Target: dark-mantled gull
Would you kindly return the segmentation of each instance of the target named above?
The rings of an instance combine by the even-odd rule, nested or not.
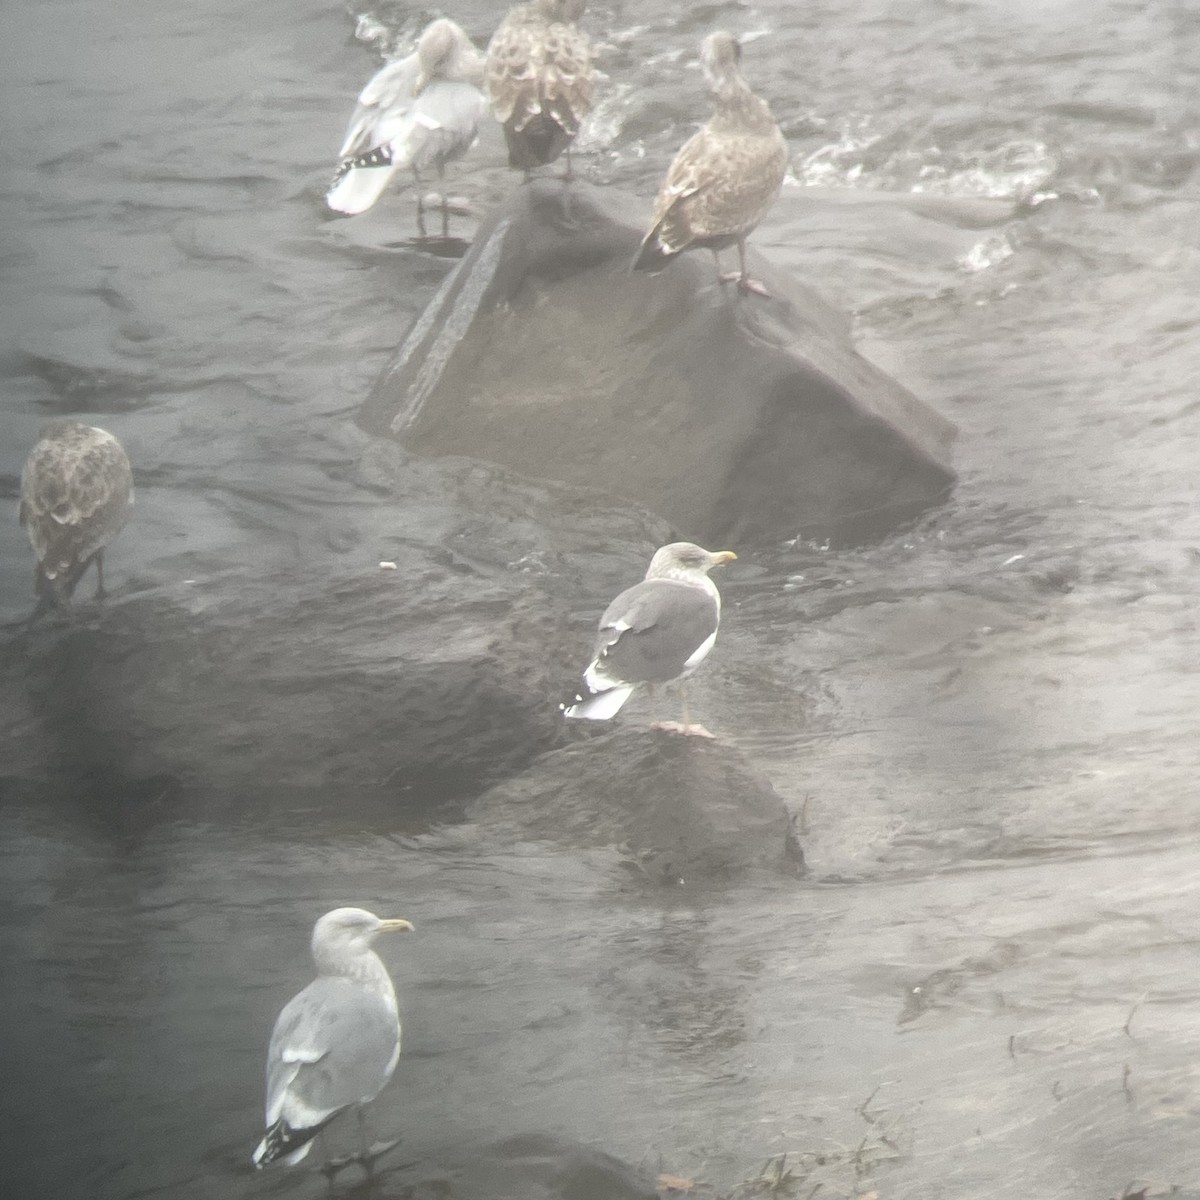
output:
[[[21,479],[19,518],[36,553],[35,588],[39,600],[35,616],[51,605],[65,605],[92,561],[96,564],[97,580],[96,597],[104,596],[103,551],[127,522],[133,499],[133,481],[129,459],[117,438],[103,429],[68,420],[55,420],[44,425],[25,463]]]
[[[487,102],[480,88],[485,62],[462,28],[454,22],[441,17],[424,29],[412,54],[381,67],[361,92],[339,154],[339,164],[325,200],[331,209],[349,215],[361,213],[375,203],[396,171],[410,168],[418,189],[418,218],[423,214],[420,173],[434,167],[441,180],[446,164],[465,155],[477,139],[479,127],[487,111]],[[442,197],[443,235],[448,207]]]
[[[592,661],[583,674],[584,690],[571,705],[564,708],[565,717],[607,720],[616,714],[638,685],[662,683],[690,676],[709,653],[715,641],[720,617],[720,595],[708,575],[710,568],[737,558],[732,551],[710,552],[693,543],[682,542],[665,545],[655,552],[643,581],[621,592],[602,615]],[[661,725],[680,732],[707,735],[703,727],[692,725],[683,696],[683,725]]]
[[[736,243],[739,256],[739,272],[723,274],[717,261],[720,282],[736,281],[740,291],[768,295],[762,284],[749,276],[745,258],[745,240],[762,219],[779,194],[787,167],[786,142],[766,103],[752,92],[740,73],[741,48],[733,34],[721,31],[706,36],[701,47],[701,64],[715,98],[713,116],[676,154],[656,199],[651,225],[634,264],[634,270],[658,271],[680,252],[696,247],[708,247],[716,258],[720,250]]]
[[[400,1054],[401,1029],[395,991],[387,970],[370,945],[379,933],[414,929],[405,919],[381,919],[363,908],[345,907],[328,912],[315,923],[310,946],[319,976],[287,1003],[276,1019],[269,1046],[266,1070],[265,1135],[253,1154],[253,1162],[260,1168],[278,1159],[291,1166],[306,1157],[314,1137],[345,1108],[370,1102],[391,1078]]]
[[[492,37],[487,51],[487,85],[494,113],[504,130],[511,167],[528,172],[533,168],[551,163],[567,150],[568,177],[570,173],[570,146],[592,104],[594,80],[590,42],[575,24],[584,12],[584,0],[532,0],[511,9]]]

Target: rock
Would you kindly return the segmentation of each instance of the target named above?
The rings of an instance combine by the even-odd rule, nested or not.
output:
[[[753,867],[779,868],[794,874],[803,863],[782,799],[736,748],[720,740],[712,741],[644,728],[620,726],[596,736],[584,731],[576,742],[538,757],[525,771],[492,787],[471,806],[470,815],[488,830],[504,836],[569,844],[580,847],[619,846],[627,856],[626,863],[653,882],[673,884],[725,879]]]
[[[416,1179],[405,1190],[415,1200],[581,1200],[657,1200],[653,1182],[642,1170],[598,1149],[540,1133],[528,1133],[481,1146],[471,1141],[460,1161],[447,1153],[443,1167],[446,1174]]]
[[[559,736],[561,719],[550,700],[562,687],[562,668],[575,644],[544,594],[521,577],[489,579],[465,569],[447,570],[416,554],[393,569],[264,594],[245,590],[217,599],[140,599],[81,614],[77,625],[42,626],[14,638],[0,651],[0,707],[11,716],[0,738],[6,778],[32,778],[51,769],[88,805],[114,805],[185,790],[211,803],[213,816],[253,805],[261,815],[276,801],[294,812],[296,793],[313,796],[313,821],[353,803],[370,825],[466,795],[518,768]]]
[[[628,270],[643,231],[644,204],[612,190],[542,179],[520,188],[484,223],[470,252],[417,321],[363,407],[359,422],[371,433],[393,435],[410,450],[430,456],[462,455],[494,461],[528,476],[568,481],[644,505],[667,520],[678,534],[708,544],[744,544],[798,536],[854,541],[881,536],[945,497],[955,479],[948,460],[955,427],[854,351],[847,321],[809,289],[752,254],[753,272],[774,294],[769,301],[718,285],[710,254],[686,254],[655,277]]]

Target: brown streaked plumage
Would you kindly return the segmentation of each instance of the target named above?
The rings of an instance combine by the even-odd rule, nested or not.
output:
[[[658,271],[680,252],[702,246],[714,252],[735,244],[738,248],[740,271],[719,277],[722,283],[736,280],[740,290],[768,294],[762,284],[750,278],[745,261],[745,241],[778,197],[785,174],[788,159],[785,140],[766,103],[752,92],[739,71],[741,51],[737,40],[728,32],[716,32],[703,39],[701,63],[715,97],[713,117],[677,152],[657,197],[651,225],[634,264],[634,270]]]
[[[511,9],[492,37],[488,48],[486,72],[487,87],[494,113],[504,129],[511,166],[528,173],[532,168],[552,163],[566,150],[570,175],[570,146],[585,115],[591,110],[594,80],[589,40],[574,24],[583,14],[585,0],[532,0]]]
[[[65,605],[92,561],[97,567],[97,597],[104,595],[102,562],[104,549],[126,523],[133,500],[133,484],[130,463],[119,441],[107,431],[74,421],[58,420],[46,423],[22,470],[19,517],[36,555],[35,589],[39,599],[37,614],[50,605]]]

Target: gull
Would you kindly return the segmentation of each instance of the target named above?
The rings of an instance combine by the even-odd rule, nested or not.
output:
[[[675,256],[694,247],[708,247],[717,259],[720,283],[736,281],[740,291],[769,295],[763,284],[750,278],[745,259],[745,239],[759,223],[780,193],[787,165],[786,142],[766,103],[753,93],[740,74],[741,47],[732,33],[717,31],[705,37],[701,49],[701,65],[714,96],[714,116],[677,152],[656,199],[651,225],[634,263],[634,270],[659,271]],[[740,271],[720,274],[719,250],[737,244]]]
[[[391,1078],[400,1054],[401,1029],[394,986],[385,966],[370,946],[379,933],[414,929],[410,922],[401,918],[382,919],[361,908],[343,907],[324,914],[315,924],[310,945],[318,977],[285,1005],[276,1020],[269,1044],[266,1071],[265,1133],[251,1159],[259,1169],[277,1160],[293,1166],[308,1154],[313,1138],[344,1109],[357,1104],[361,1123],[363,1106],[374,1099]],[[362,1160],[369,1161],[396,1143],[363,1151]]]
[[[372,207],[398,169],[410,169],[418,188],[418,221],[423,217],[420,172],[434,168],[442,180],[446,163],[462,157],[476,143],[479,127],[487,111],[487,101],[477,85],[482,82],[483,60],[460,25],[441,17],[424,29],[412,54],[381,67],[361,92],[338,156],[340,160],[325,200],[332,210],[352,216]],[[447,226],[447,201],[442,196],[443,237]]]
[[[566,150],[570,178],[570,146],[592,104],[594,77],[589,40],[574,24],[584,12],[584,0],[532,0],[511,9],[492,37],[487,52],[487,85],[494,113],[504,130],[511,167],[525,171],[552,163]]]
[[[23,467],[20,490],[19,521],[25,529],[36,555],[35,586],[38,602],[34,619],[50,606],[64,607],[90,565],[95,561],[97,578],[96,598],[104,597],[103,551],[125,524],[133,502],[133,481],[129,460],[117,437],[102,429],[71,420],[55,420],[45,424]]]
[[[601,617],[592,660],[583,675],[584,690],[564,712],[565,717],[603,720],[613,718],[639,684],[651,685],[689,677],[713,648],[719,624],[720,595],[708,575],[710,568],[737,558],[732,551],[711,552],[693,543],[679,542],[660,547],[652,558],[643,581],[618,594]],[[702,726],[692,724],[682,687],[683,724],[662,723],[655,726],[676,732],[712,737]]]

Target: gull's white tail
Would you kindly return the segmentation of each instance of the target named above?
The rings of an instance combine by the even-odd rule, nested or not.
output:
[[[340,163],[332,185],[326,195],[326,201],[330,209],[349,215],[359,214],[372,206],[382,194],[398,168],[398,164],[394,163],[388,147],[379,147],[366,154],[344,160]]]
[[[591,694],[586,697],[580,695],[572,705],[563,708],[564,717],[602,720],[609,719],[615,715],[628,699],[634,689],[633,685],[621,685]]]
[[[270,1127],[252,1155],[252,1161],[256,1167],[261,1168],[275,1161],[280,1161],[287,1165],[295,1165],[307,1155],[312,1145],[312,1140],[319,1128],[300,1131],[292,1130],[281,1117]],[[304,1138],[301,1144],[296,1145],[296,1138]]]

